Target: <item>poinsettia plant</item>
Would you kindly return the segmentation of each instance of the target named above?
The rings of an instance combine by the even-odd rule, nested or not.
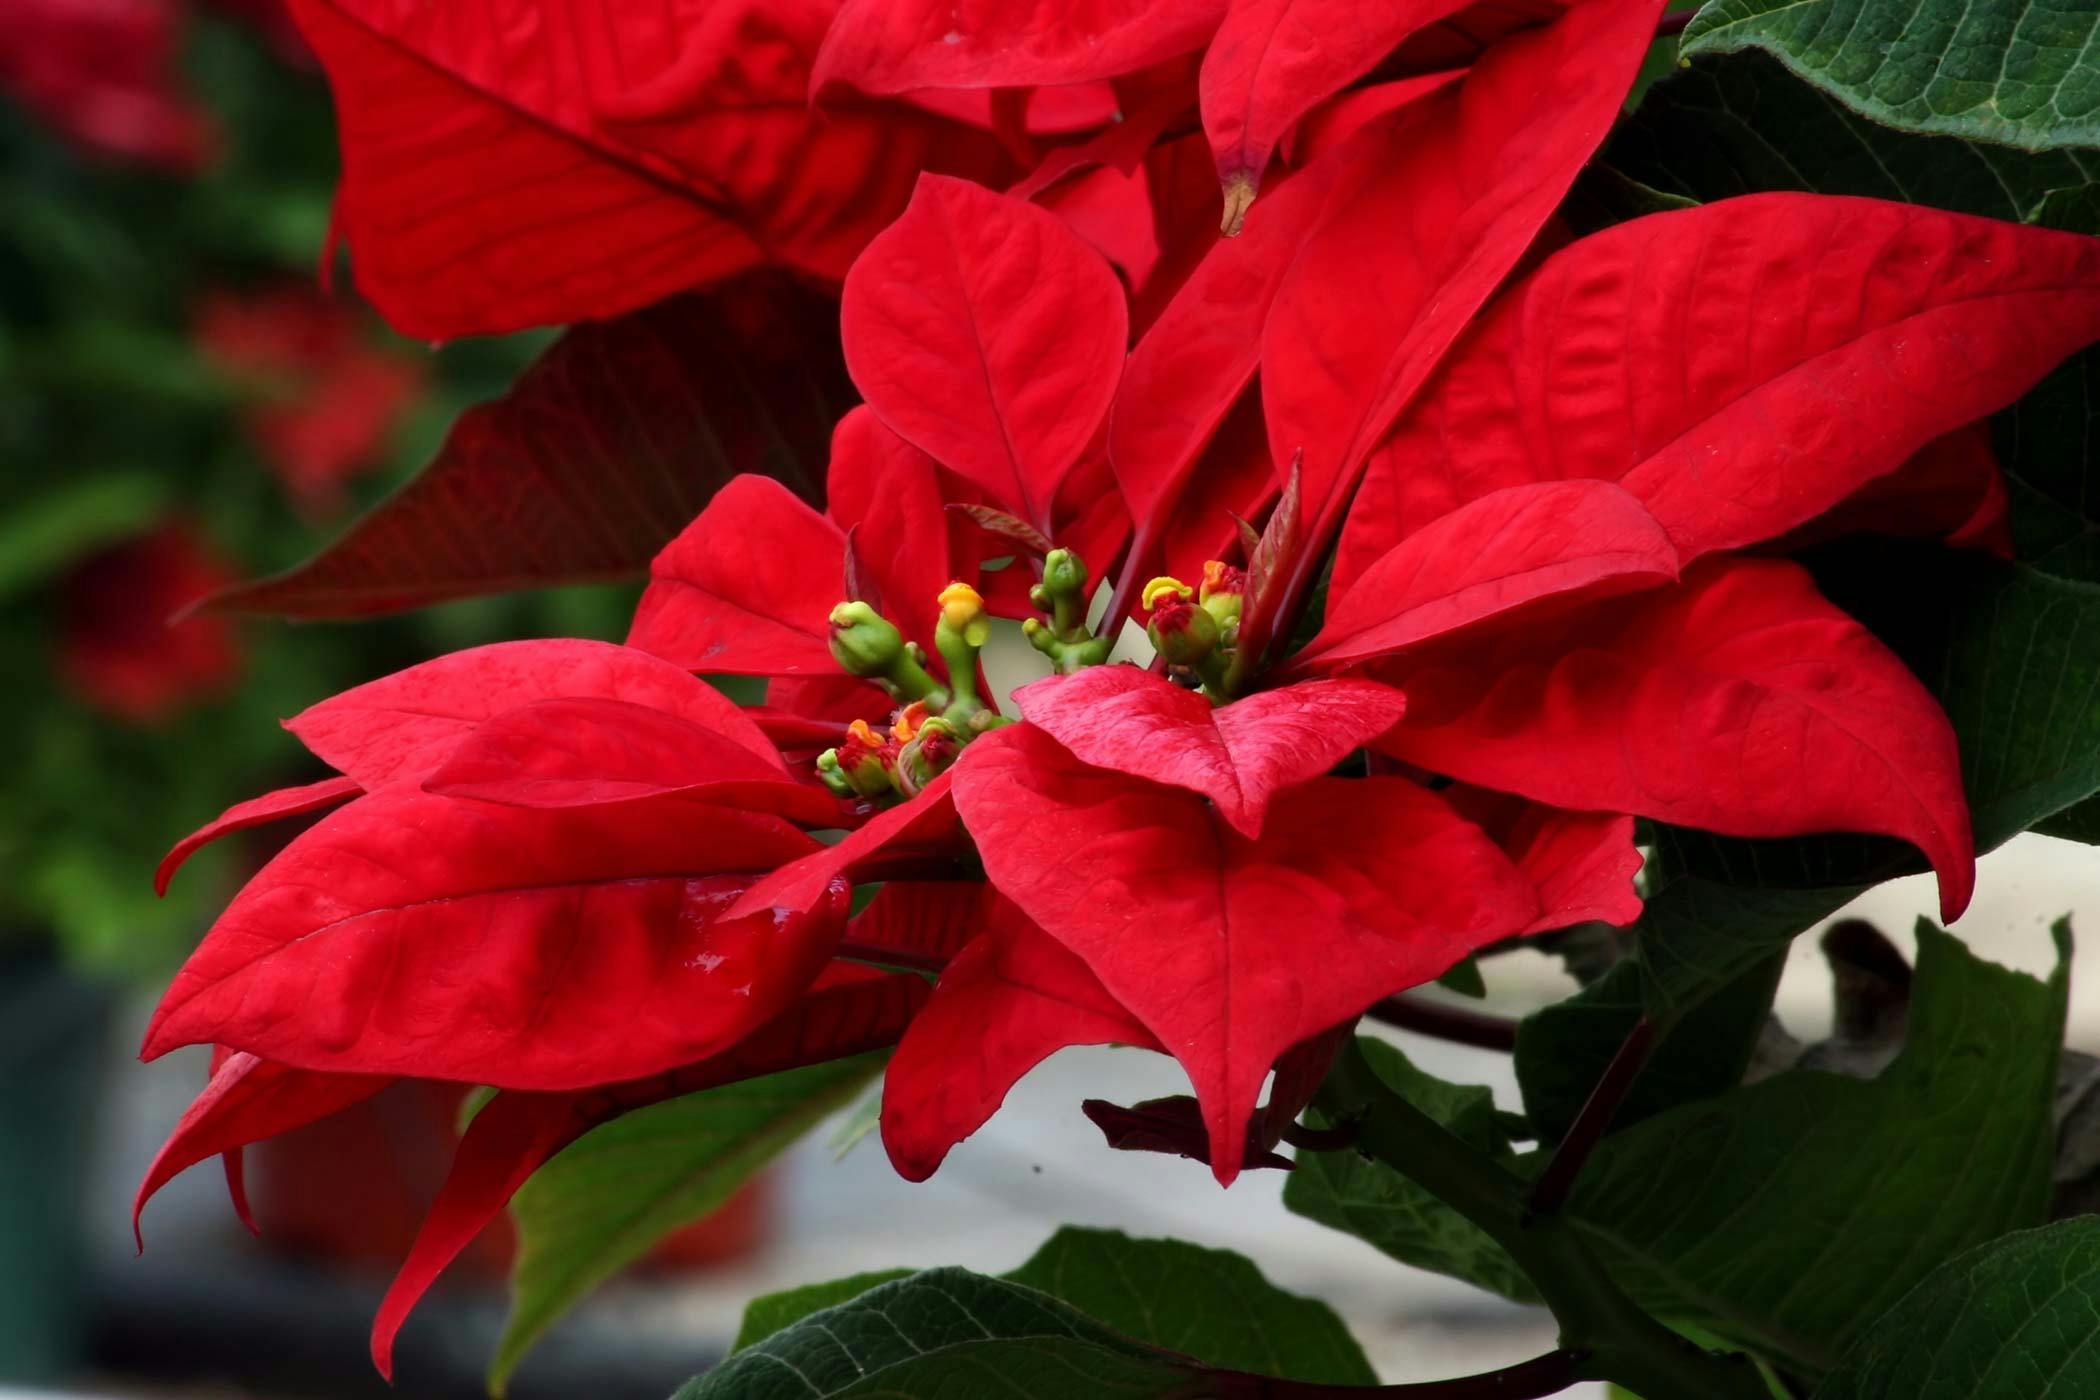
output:
[[[220,607],[320,618],[647,570],[627,640],[484,644],[366,682],[286,721],[335,777],[241,801],[171,851],[159,879],[229,831],[322,813],[230,903],[166,992],[143,1050],[212,1045],[212,1075],[139,1192],[217,1154],[241,1205],[240,1150],[412,1078],[492,1088],[377,1318],[375,1364],[437,1274],[509,1204],[526,1238],[498,1383],[552,1314],[650,1244],[608,1176],[564,1163],[686,1151],[692,1212],[879,1074],[881,1141],[900,1175],[925,1179],[1055,1050],[1114,1043],[1178,1061],[1188,1097],[1080,1105],[1113,1149],[1178,1153],[1218,1181],[1282,1168],[1286,1203],[1395,1255],[1553,1310],[1559,1348],[1484,1376],[1382,1389],[1344,1335],[1321,1361],[1287,1366],[1188,1320],[1245,1304],[1189,1287],[1118,1302],[1087,1271],[1205,1272],[1179,1245],[1062,1236],[1009,1279],[938,1271],[772,1299],[737,1355],[687,1394],[1549,1395],[1588,1378],[1667,1398],[1924,1393],[1995,1365],[1984,1338],[1922,1364],[1890,1345],[1945,1293],[2008,1286],[1994,1240],[2048,1221],[2064,987],[1991,968],[1927,925],[1901,1053],[1870,1079],[1798,1067],[1745,1084],[1787,944],[1872,883],[1929,868],[1946,922],[1969,905],[1981,852],[2034,825],[2085,835],[2100,776],[2085,349],[2100,338],[2085,51],[2009,2],[1961,23],[1875,0],[1720,0],[1694,15],[1651,0],[1118,0],[1098,5],[720,0],[691,10],[539,0],[508,21],[374,0],[294,0],[292,11],[334,86],[344,162],[336,219],[360,289],[402,332],[439,339],[574,322],[505,397],[465,414],[424,474],[302,567],[220,593]],[[1563,951],[1588,985],[1514,1025],[1417,998],[1414,989],[1522,945]],[[1425,1075],[1358,1025],[1368,1018],[1514,1050],[1523,1113]],[[984,653],[1016,621],[1039,676],[1004,694]],[[1319,1331],[1333,1321],[1259,1284],[1257,1329]],[[1885,160],[1827,160],[1804,109]],[[2083,1260],[2075,1230],[2018,1245]],[[1863,64],[1854,31],[1893,35]]]

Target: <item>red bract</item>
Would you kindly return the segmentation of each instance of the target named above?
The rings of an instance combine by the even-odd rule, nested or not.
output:
[[[533,1171],[590,1129],[621,1114],[663,1100],[893,1044],[925,996],[924,983],[908,974],[887,976],[843,966],[825,977],[808,995],[725,1052],[664,1074],[567,1094],[502,1092],[476,1114],[457,1149],[453,1165],[402,1267],[381,1304],[372,1332],[372,1358],[381,1375],[391,1378],[393,1342],[414,1305],[445,1267],[493,1220]]]
[[[1381,480],[1349,522],[1359,540],[1390,540],[1495,487],[1565,476],[1616,480],[1654,513],[1685,558],[1769,539],[1807,521],[1948,433],[2005,405],[2072,351],[2100,337],[2100,244],[2091,239],[1882,201],[1776,194],[1735,199],[1621,225],[1559,252],[1483,316],[1396,431]]]
[[[1003,164],[990,137],[901,104],[870,112],[813,113],[806,105],[810,65],[836,7],[827,0],[710,5],[696,22],[635,1],[549,4],[531,24],[462,23],[449,11],[368,0],[293,0],[293,12],[332,80],[345,168],[337,212],[360,288],[403,333],[438,338],[609,316],[765,262],[833,280],[900,207],[924,167],[992,176]]]
[[[802,854],[814,844],[780,819],[667,798],[591,810],[536,810],[460,802],[396,785],[354,801],[295,840],[235,899],[176,978],[149,1028],[144,1052],[149,1059],[184,1043],[218,1042],[301,1068],[362,1073],[400,1073],[524,1088],[572,1088],[657,1072],[725,1047],[782,1007],[822,967],[843,926],[843,902],[815,900],[807,917],[725,917],[750,877]]]
[[[1410,34],[1464,7],[1462,0],[1234,0],[1206,54],[1202,72],[1203,119],[1225,196],[1227,232],[1235,232],[1260,187],[1269,156],[1290,126],[1318,103],[1366,73]]]
[[[1078,5],[1059,0],[846,0],[817,60],[814,86],[819,91],[837,82],[871,94],[891,94],[926,88],[1004,88],[1064,85],[1121,75],[1203,47],[1225,10],[1224,0],[1094,0]]]
[[[396,355],[383,354],[361,340],[359,319],[349,308],[298,285],[245,296],[222,292],[206,297],[194,315],[194,333],[204,352],[224,368],[253,381],[257,400],[244,412],[245,427],[299,506],[321,514],[340,510],[344,502],[343,482],[372,463],[399,416],[423,386],[421,367]]]
[[[1382,750],[1426,768],[1559,806],[1610,809],[1745,837],[1851,830],[1895,835],[1921,848],[1940,873],[1942,911],[1950,920],[1966,906],[1973,883],[1974,858],[1953,733],[1929,693],[1880,642],[1821,598],[1804,570],[1786,561],[1712,560],[1689,570],[1682,586],[1555,617],[1547,630],[1517,627],[1470,645],[1462,636],[1379,670],[1409,695],[1408,718],[1377,743]]]
[[[1590,0],[1543,29],[1516,35],[1488,51],[1463,82],[1440,90],[1353,138],[1351,149],[1367,145],[1330,196],[1332,213],[1308,239],[1279,289],[1261,338],[1262,387],[1273,459],[1281,463],[1303,454],[1310,545],[1330,539],[1367,456],[1473,315],[1522,256],[1616,116],[1652,35],[1661,0]],[[1283,602],[1295,601],[1312,566],[1312,550],[1294,564]]]
[[[1220,1181],[1236,1174],[1248,1117],[1271,1065],[1294,1043],[1348,1019],[1391,992],[1432,979],[1475,948],[1529,925],[1539,912],[1536,892],[1493,843],[1429,792],[1404,779],[1313,779],[1277,796],[1259,841],[1230,832],[1202,797],[1080,762],[1042,731],[1023,724],[973,743],[957,771],[956,801],[984,858],[988,876],[1028,916],[1081,958],[1106,989],[1181,1060],[1204,1107]]]
[[[209,120],[178,87],[182,12],[176,0],[11,0],[0,12],[0,87],[85,149],[98,154],[189,173],[204,163],[215,143]]]
[[[894,431],[1040,529],[1050,530],[1058,486],[1094,437],[1116,391],[1128,333],[1123,291],[1105,262],[1055,217],[1036,207],[958,180],[922,177],[909,209],[856,262],[846,281],[841,326],[849,370],[877,416]]]
[[[239,641],[227,620],[210,616],[176,618],[188,607],[231,580],[231,573],[187,524],[172,523],[94,554],[76,565],[61,582],[57,670],[69,687],[91,704],[131,723],[154,723],[187,704],[218,693],[232,683],[240,667]]]
[[[1221,818],[1243,837],[1259,838],[1268,805],[1280,792],[1319,775],[1397,722],[1406,708],[1403,694],[1389,687],[1364,681],[1318,681],[1259,693],[1220,708],[1203,696],[1134,666],[1113,666],[1034,683],[1015,695],[1023,716],[1084,762],[1189,790],[1213,801]]]

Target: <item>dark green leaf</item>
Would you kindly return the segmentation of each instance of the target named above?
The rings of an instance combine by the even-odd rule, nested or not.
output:
[[[1237,1254],[1165,1239],[1133,1239],[1117,1231],[1066,1227],[1006,1278],[1058,1298],[1127,1336],[1222,1368],[1331,1384],[1375,1384],[1377,1377],[1343,1323],[1325,1303],[1284,1292],[1268,1282],[1252,1262]]]
[[[1641,968],[1629,960],[1571,998],[1545,1008],[1520,1022],[1514,1063],[1528,1118],[1546,1142],[1560,1139],[1638,1019],[1647,1012]],[[1666,1028],[1612,1122],[1619,1129],[1671,1107],[1724,1093],[1740,1083],[1769,1011],[1785,957],[1769,954]]]
[[[1436,979],[1438,984],[1460,995],[1475,999],[1486,997],[1487,989],[1476,958],[1468,957],[1455,964]]]
[[[2100,845],[2100,799],[2090,798],[2085,801],[2059,812],[2039,823],[2033,829],[2038,833],[2090,845]]]
[[[2100,1217],[2086,1217],[2009,1235],[1944,1264],[1863,1334],[1815,1393],[1815,1400],[2070,1400],[2100,1394]]]
[[[1021,1400],[1067,1400],[1080,1396],[1117,1400],[1163,1400],[1171,1394],[1189,1394],[1187,1365],[1132,1342],[1037,1290],[955,1269],[936,1269],[884,1284],[815,1314],[737,1354],[679,1390],[676,1400],[907,1400],[968,1400],[991,1395]]]
[[[867,1272],[756,1297],[747,1306],[731,1352],[740,1352],[797,1323],[809,1315],[842,1304],[874,1288],[911,1275],[914,1270],[894,1269]]]
[[[510,1204],[518,1235],[510,1317],[490,1368],[491,1386],[499,1388],[524,1353],[551,1322],[592,1288],[651,1249],[663,1237],[714,1209],[748,1178],[827,1114],[849,1102],[877,1072],[885,1056],[879,1053],[838,1060],[737,1083],[649,1106],[612,1120],[570,1145],[530,1177]]]
[[[1407,1178],[1351,1150],[1301,1153],[1284,1186],[1284,1203],[1294,1212],[1361,1239],[1404,1263],[1456,1277],[1519,1301],[1536,1302],[1539,1296],[1517,1266],[1493,1239]],[[1453,1085],[1419,1071],[1397,1048],[1365,1037],[1359,1041],[1376,1074],[1402,1096],[1487,1156],[1515,1169],[1517,1159],[1497,1117],[1490,1091],[1483,1087]],[[1316,1111],[1308,1116],[1318,1127],[1325,1123]]]
[[[1602,158],[1632,180],[1669,195],[1705,202],[1750,193],[1794,190],[1895,200],[2013,221],[2025,220],[2052,190],[2100,179],[2100,152],[2075,150],[2030,153],[1995,144],[1906,133],[1865,119],[1761,53],[1749,52],[1703,59],[1653,86],[1642,106],[1615,129]]]
[[[2044,6],[2025,0],[1713,0],[1697,14],[1680,42],[1684,56],[1759,48],[1775,55],[1795,72],[1869,118],[1907,130],[1951,135],[2037,150],[2100,145],[2100,4],[2093,0],[2063,0]]]
[[[1657,1312],[1704,1324],[1739,1342],[1783,1353],[1808,1368],[1828,1366],[1855,1334],[1942,1261],[1986,1239],[2041,1220],[2047,1207],[2054,1142],[2052,1104],[2068,987],[2068,932],[2058,926],[2064,960],[2048,983],[1977,960],[1955,939],[1922,921],[1907,1045],[1883,1075],[1865,1081],[1811,1070],[1795,1070],[1715,1099],[1669,1111],[1604,1140],[1577,1185],[1568,1208],[1630,1291]]]
[[[2100,184],[2089,183],[2078,186],[2050,191],[2029,213],[2027,221],[2038,226],[2089,235],[2100,234]]]
[[[2011,492],[2011,520],[2017,556],[2048,572],[2089,582],[2100,582],[2100,349],[2088,349],[2060,366],[2011,408],[1992,418],[1992,439]]]

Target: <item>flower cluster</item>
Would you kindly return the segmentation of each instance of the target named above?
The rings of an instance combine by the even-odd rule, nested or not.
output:
[[[845,362],[864,401],[836,425],[822,511],[764,474],[733,479],[657,558],[625,644],[518,642],[443,657],[318,704],[288,725],[339,777],[238,805],[171,855],[256,821],[329,808],[236,898],[167,992],[144,1047],[221,1046],[215,1074],[145,1184],[413,1076],[496,1086],[379,1321],[379,1360],[413,1299],[535,1166],[610,1113],[714,1084],[890,1044],[881,1135],[899,1172],[923,1179],[1053,1050],[1116,1041],[1174,1056],[1193,1085],[1201,1152],[1221,1183],[1269,1154],[1361,1012],[1503,938],[1638,915],[1636,817],[1752,837],[1849,830],[1901,837],[1931,861],[1950,918],[1969,900],[1974,857],[1953,731],[1919,681],[1777,549],[1825,519],[2000,544],[2005,493],[1978,422],[2100,332],[2100,248],[2082,238],[1876,201],[1754,195],[1572,237],[1553,215],[1625,97],[1657,26],[1661,0],[1516,7],[1463,51],[1408,5],[1278,74],[1247,57],[1258,5],[1110,4],[1093,32],[1042,23],[1039,5],[849,0],[829,28],[810,83],[952,112],[987,94],[1007,144],[1032,149],[1035,113],[1081,84],[1109,84],[1124,119],[1057,146],[1008,189],[929,172],[844,269]],[[978,664],[994,617],[1014,618],[1050,668],[1002,711]],[[826,191],[843,125],[783,170]],[[1109,646],[1142,611],[1157,661],[1114,665]],[[734,706],[703,675],[764,677],[765,703]],[[1191,145],[1216,161],[1194,191],[1174,174]]]

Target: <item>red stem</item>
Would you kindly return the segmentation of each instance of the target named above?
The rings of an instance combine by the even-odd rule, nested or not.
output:
[[[1532,1215],[1552,1215],[1564,1203],[1583,1166],[1649,1059],[1654,1040],[1653,1026],[1644,1015],[1633,1026],[1594,1087],[1533,1188],[1527,1203]]]
[[[1507,1052],[1513,1051],[1516,1044],[1517,1023],[1508,1019],[1404,995],[1388,997],[1366,1010],[1366,1016],[1384,1024],[1479,1048]]]

